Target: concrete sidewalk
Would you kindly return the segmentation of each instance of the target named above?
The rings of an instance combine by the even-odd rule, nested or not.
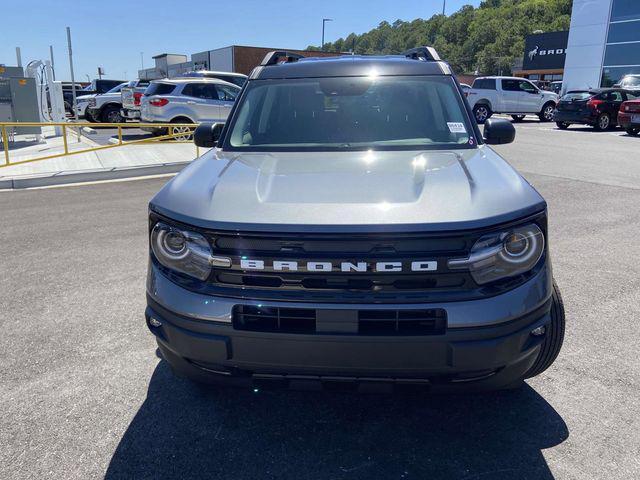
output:
[[[68,183],[146,175],[155,175],[163,173],[174,173],[196,157],[196,147],[191,143],[177,143],[159,142],[157,143],[125,145],[112,148],[70,155],[0,168],[0,189],[49,185],[61,183]],[[44,140],[40,143],[33,142],[34,136],[16,136],[17,148],[10,148],[10,160],[14,162],[44,156],[64,153],[64,144],[62,136],[53,136],[51,131],[44,135]],[[71,152],[100,146],[91,140],[91,134],[83,134],[78,142],[77,134],[67,130],[67,148]],[[0,160],[0,167],[4,162],[4,156]]]

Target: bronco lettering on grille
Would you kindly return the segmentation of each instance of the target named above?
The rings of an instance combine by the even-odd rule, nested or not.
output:
[[[241,259],[240,266],[243,270],[264,270],[270,268],[275,271],[288,271],[295,272],[299,271],[314,272],[340,272],[347,273],[372,271],[384,273],[394,273],[406,271],[421,272],[436,271],[438,267],[437,261],[429,260],[413,261],[406,265],[402,262],[396,261],[364,262],[365,261],[347,262],[326,262],[312,261],[306,262],[274,260],[269,267],[264,260],[254,259]]]

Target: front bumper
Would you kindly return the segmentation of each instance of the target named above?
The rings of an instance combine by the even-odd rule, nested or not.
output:
[[[557,122],[576,123],[583,124],[587,124],[591,125],[596,123],[597,115],[594,115],[588,112],[574,111],[562,111],[556,110],[554,113],[554,121]]]
[[[145,314],[150,331],[155,335],[164,357],[178,373],[206,382],[222,382],[248,386],[270,384],[284,385],[294,388],[321,387],[338,384],[367,389],[372,386],[385,389],[407,384],[427,386],[432,389],[494,389],[509,385],[523,376],[536,359],[543,337],[531,335],[532,330],[550,322],[552,280],[550,268],[546,267],[528,282],[504,294],[476,301],[414,305],[376,305],[375,308],[444,308],[447,312],[447,332],[439,335],[392,336],[333,334],[298,334],[234,330],[232,323],[233,306],[253,304],[247,301],[204,295],[185,290],[166,279],[154,266],[150,264],[147,291],[148,304]],[[304,304],[305,308],[328,309],[368,309],[371,305]],[[301,306],[290,302],[260,302],[264,306]],[[150,318],[158,320],[162,325],[152,326]]]
[[[85,111],[85,116],[90,116],[91,118],[98,119],[100,118],[100,109],[95,107],[87,107]]]
[[[76,113],[79,118],[82,117],[84,117],[88,106],[88,103],[78,103],[76,107]]]

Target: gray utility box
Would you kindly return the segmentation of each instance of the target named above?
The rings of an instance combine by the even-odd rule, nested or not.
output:
[[[12,67],[8,66],[0,65],[0,78],[24,78],[24,71],[23,67]]]
[[[35,78],[4,78],[0,77],[0,112],[3,112],[1,121],[6,121],[7,113],[10,108],[11,114],[11,121],[16,122],[40,122],[40,115],[39,113]],[[41,134],[41,127],[17,127],[10,130],[17,134]]]

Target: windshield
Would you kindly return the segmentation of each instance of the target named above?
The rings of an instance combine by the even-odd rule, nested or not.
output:
[[[640,86],[640,76],[628,76],[623,79],[622,84],[624,86]]]
[[[586,100],[593,96],[593,94],[589,92],[569,92],[563,96],[561,100],[566,101]]]
[[[128,83],[122,83],[112,88],[105,93],[116,93],[120,92],[123,87],[128,85],[126,84]]]
[[[343,77],[273,80],[257,80],[250,83],[230,127],[225,148],[248,150],[298,150],[305,149],[324,150],[347,149],[406,149],[448,147],[471,148],[476,143],[460,96],[452,78],[443,76]]]

